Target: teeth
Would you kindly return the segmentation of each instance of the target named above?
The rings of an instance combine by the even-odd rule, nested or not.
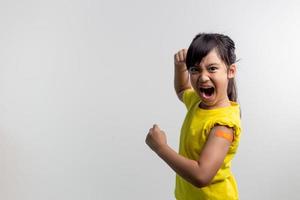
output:
[[[210,90],[215,88],[212,87],[208,87],[210,88],[200,88],[200,91],[203,92],[206,90]]]

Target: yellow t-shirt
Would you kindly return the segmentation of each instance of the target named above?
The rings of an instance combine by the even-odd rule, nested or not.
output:
[[[239,106],[236,102],[231,102],[231,106],[208,110],[199,108],[199,105],[201,101],[200,98],[193,89],[184,90],[183,101],[186,106],[188,111],[182,126],[180,138],[179,150],[179,154],[190,159],[198,160],[201,151],[208,137],[210,130],[216,125],[224,125],[233,128],[234,132],[234,140],[232,143],[221,167],[211,182],[210,185],[202,188],[198,188],[186,181],[178,175],[176,175],[176,182],[175,195],[177,200],[238,200],[238,191],[235,179],[230,169],[231,165],[231,161],[237,150],[240,138],[241,129],[240,112]]]

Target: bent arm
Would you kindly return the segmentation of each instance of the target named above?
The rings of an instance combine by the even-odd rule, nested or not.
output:
[[[180,155],[167,145],[162,146],[157,152],[158,156],[162,158],[177,174],[192,184],[197,187],[204,187],[208,185],[221,167],[230,146],[231,142],[227,140],[216,135],[217,131],[220,130],[225,131],[229,134],[233,134],[233,130],[229,128],[222,126],[217,126],[212,129],[210,133],[207,141],[200,155],[198,160],[192,160]]]
[[[204,178],[203,174],[205,173],[197,161],[189,159],[185,157],[180,155],[176,152],[170,147],[166,145],[159,150],[159,152],[157,152],[158,156],[162,158],[177,174],[192,184],[197,187],[203,187],[207,185],[208,183]]]
[[[185,63],[187,50],[185,48],[174,55],[174,87],[177,95],[180,100],[182,101],[182,99],[183,91],[192,87],[190,82],[189,75],[186,64]]]

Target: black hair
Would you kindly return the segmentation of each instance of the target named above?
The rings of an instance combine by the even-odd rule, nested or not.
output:
[[[236,62],[235,45],[232,39],[226,35],[214,33],[201,33],[196,35],[189,47],[187,52],[186,61],[187,69],[200,63],[203,58],[211,51],[215,49],[223,62],[226,64],[227,68],[231,65]],[[235,80],[234,78],[230,78],[228,83],[227,94],[230,101],[237,102],[237,90]]]

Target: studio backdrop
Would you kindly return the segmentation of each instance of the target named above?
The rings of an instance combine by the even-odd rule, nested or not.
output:
[[[243,132],[238,152],[233,161],[233,172],[237,180],[241,200],[266,200],[299,199],[300,131],[299,123],[300,103],[300,50],[300,1],[237,1],[168,0],[164,1],[70,0],[0,0],[0,200],[61,200],[174,199],[175,173],[145,145],[145,136],[155,122],[166,132],[169,145],[177,151],[180,130],[185,114],[185,107],[177,98],[173,84],[174,69],[172,56],[180,49],[187,48],[194,36],[200,32],[216,32],[228,35],[236,42],[236,53],[239,60],[237,78],[239,101],[242,111]]]

